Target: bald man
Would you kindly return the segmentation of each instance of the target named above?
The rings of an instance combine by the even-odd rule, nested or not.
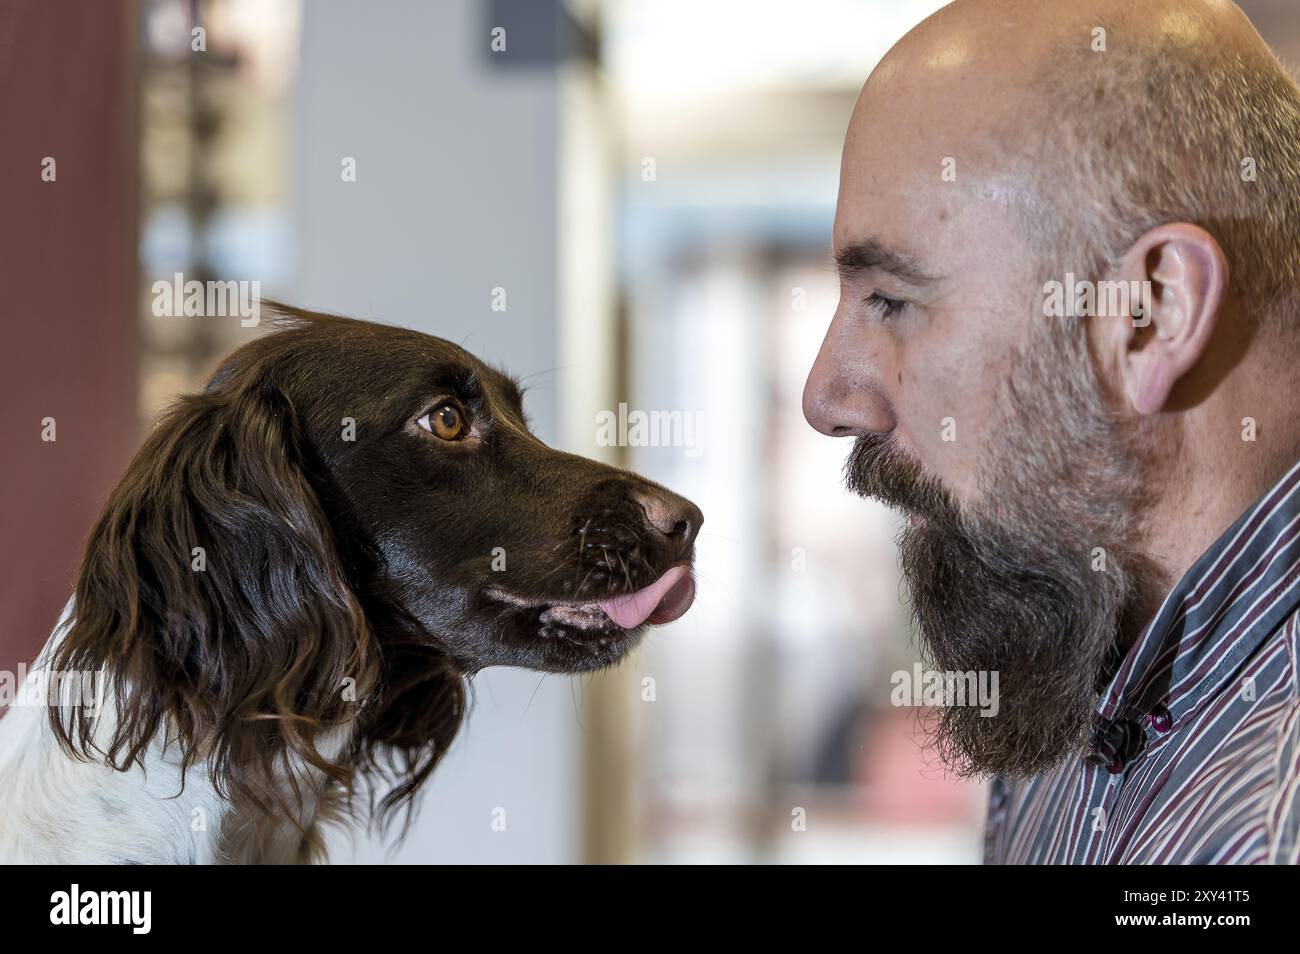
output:
[[[1224,0],[957,0],[912,31],[881,62],[862,89],[846,135],[833,243],[842,283],[840,301],[805,389],[804,415],[823,434],[855,439],[845,468],[849,489],[897,507],[909,517],[899,543],[910,605],[929,664],[939,673],[998,673],[999,706],[950,704],[941,710],[933,744],[957,773],[994,778],[985,834],[986,862],[1296,863],[1300,822],[1300,465],[1300,91],[1238,8]]]

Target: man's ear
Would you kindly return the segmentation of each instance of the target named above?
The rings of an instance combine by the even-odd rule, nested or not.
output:
[[[1213,236],[1201,228],[1184,222],[1160,226],[1142,235],[1121,260],[1117,279],[1142,290],[1141,304],[1134,303],[1133,316],[1103,319],[1109,327],[1101,339],[1109,353],[1103,355],[1104,364],[1115,369],[1118,389],[1137,414],[1154,415],[1166,407],[1176,384],[1199,363],[1213,337],[1225,305],[1230,270],[1223,250]]]

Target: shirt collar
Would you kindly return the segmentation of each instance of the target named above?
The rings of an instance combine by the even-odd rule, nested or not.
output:
[[[1300,469],[1299,462],[1233,524],[1185,574],[1126,655],[1100,699],[1096,714],[1103,723],[1139,724],[1163,707],[1160,717],[1172,728],[1230,683],[1241,665],[1300,604]]]

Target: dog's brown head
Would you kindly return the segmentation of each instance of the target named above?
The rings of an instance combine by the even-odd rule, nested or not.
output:
[[[550,449],[529,432],[517,382],[449,342],[412,331],[276,306],[282,327],[229,356],[201,394],[185,397],[161,420],[133,461],[91,534],[76,590],[74,618],[50,666],[63,671],[106,670],[114,687],[117,720],[109,740],[98,738],[85,711],[52,709],[56,729],[67,748],[86,755],[99,747],[110,764],[127,769],[161,729],[177,736],[187,765],[202,759],[226,793],[274,812],[286,766],[301,760],[348,784],[357,771],[392,770],[397,777],[381,808],[395,808],[417,790],[446,749],[464,717],[466,678],[485,666],[510,665],[552,672],[581,672],[613,665],[637,643],[645,625],[680,617],[694,597],[690,566],[702,514],[693,504],[634,474]],[[321,734],[344,723],[354,728],[347,753],[321,753]]]

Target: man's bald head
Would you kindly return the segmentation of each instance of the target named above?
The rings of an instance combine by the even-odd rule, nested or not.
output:
[[[937,139],[981,188],[1013,201],[1046,268],[1100,278],[1143,233],[1163,223],[1186,222],[1204,227],[1222,245],[1232,272],[1231,297],[1242,314],[1270,330],[1300,331],[1300,90],[1238,7],[1229,0],[956,0],[910,32],[881,62],[863,89],[846,144],[845,162],[853,162],[853,138],[872,134],[873,116],[902,104],[917,123],[944,131]]]

